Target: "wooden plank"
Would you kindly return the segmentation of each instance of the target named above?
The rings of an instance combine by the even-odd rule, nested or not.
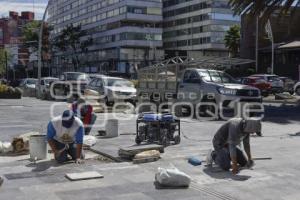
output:
[[[72,181],[86,180],[91,179],[103,178],[104,176],[101,174],[95,171],[89,171],[89,172],[73,173],[68,173],[64,176],[67,178]]]

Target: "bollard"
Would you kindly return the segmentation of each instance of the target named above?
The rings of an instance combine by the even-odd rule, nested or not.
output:
[[[105,127],[106,133],[105,137],[110,138],[114,137],[118,137],[119,136],[118,131],[118,120],[116,119],[108,119]]]

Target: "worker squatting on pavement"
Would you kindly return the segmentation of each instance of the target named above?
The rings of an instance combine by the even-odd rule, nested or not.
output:
[[[73,112],[69,110],[65,110],[62,115],[54,118],[49,122],[47,129],[47,139],[50,146],[55,155],[55,159],[60,163],[64,162],[69,161],[68,155],[70,155],[72,159],[78,164],[82,163],[83,156],[82,147],[83,142],[84,130],[83,124],[79,118],[74,116]]]
[[[93,108],[92,105],[88,104],[83,98],[78,98],[77,100],[72,103],[72,110],[76,116],[82,120],[84,127],[85,135],[87,135],[90,133],[91,129],[97,118],[96,114],[93,112]]]
[[[261,133],[261,121],[257,119],[252,118],[248,119],[237,118],[233,118],[220,127],[216,133],[213,139],[213,144],[214,150],[208,156],[208,161],[211,166],[213,161],[221,168],[227,171],[232,167],[232,174],[237,174],[239,170],[239,167],[251,167],[254,163],[252,159],[251,151],[250,146],[250,134],[257,133]],[[247,159],[243,152],[239,146],[242,141],[243,143],[244,150],[247,156]]]

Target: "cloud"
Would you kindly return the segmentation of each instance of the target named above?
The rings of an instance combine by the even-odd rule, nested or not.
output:
[[[14,11],[18,12],[27,11],[34,11],[35,13],[35,18],[37,19],[41,19],[45,10],[47,2],[46,0],[34,0],[34,4],[33,5],[33,0],[9,0],[11,1],[4,0],[0,0],[0,17],[9,15],[9,11]]]

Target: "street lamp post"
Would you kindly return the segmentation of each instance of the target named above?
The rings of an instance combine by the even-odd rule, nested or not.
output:
[[[5,58],[5,65],[6,69],[5,67],[6,71],[6,81],[8,81],[8,59],[7,52],[8,51],[4,50]]]
[[[256,45],[254,46],[256,46],[255,53],[255,60],[256,74],[258,71],[258,37],[259,29],[258,31],[259,27],[258,25],[259,21],[259,17],[257,14],[256,19],[256,28],[255,41]]]
[[[41,86],[40,88],[41,76],[42,60],[42,42],[43,30],[44,24],[46,17],[49,5],[50,5],[51,1],[52,0],[49,0],[49,1],[46,6],[41,23],[39,32],[38,49],[37,57],[38,61],[38,82],[37,86],[38,86],[37,96],[39,99],[41,92]]]
[[[274,74],[274,40],[273,33],[271,25],[270,18],[267,22],[266,26],[265,27],[266,31],[268,35],[268,37],[271,42],[271,49],[272,47],[271,52],[271,74]]]

